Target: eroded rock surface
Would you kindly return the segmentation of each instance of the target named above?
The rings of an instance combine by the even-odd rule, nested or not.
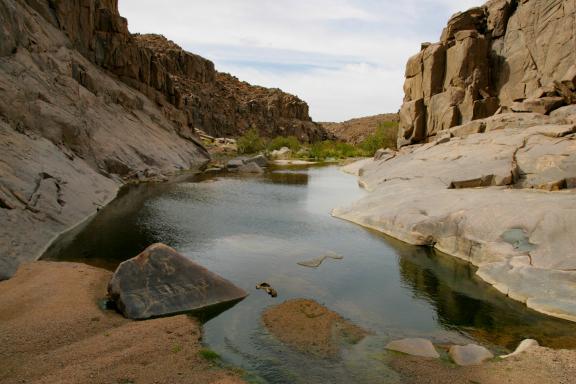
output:
[[[575,102],[576,50],[575,22],[576,6],[573,0],[490,0],[484,5],[454,15],[448,22],[439,42],[434,44],[424,43],[419,53],[408,60],[405,76],[405,100],[400,112],[400,132],[397,145],[402,146],[421,142],[453,127],[491,116],[499,110],[547,114],[561,106]]]
[[[142,319],[204,309],[216,305],[236,302],[247,296],[246,292],[225,279],[213,273],[183,256],[171,248],[163,244],[155,244],[150,246],[139,255],[120,264],[111,279],[108,286],[108,294],[117,307],[127,318],[136,319]]]
[[[365,162],[359,171],[361,184],[372,192],[350,207],[333,210],[334,215],[380,231],[411,244],[432,246],[441,251],[468,261],[479,267],[477,274],[505,294],[541,312],[576,321],[576,264],[574,228],[576,224],[576,192],[572,181],[576,175],[576,126],[567,123],[569,117],[555,119],[542,115],[531,120],[519,113],[517,122],[510,116],[506,116],[504,127],[462,138],[454,137],[443,143],[434,142],[402,148],[396,156],[379,161]],[[488,127],[494,124],[494,117],[480,121]]]

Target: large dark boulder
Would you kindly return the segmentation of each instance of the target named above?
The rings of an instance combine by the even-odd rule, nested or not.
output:
[[[142,319],[204,309],[215,305],[236,302],[246,297],[247,293],[227,280],[213,273],[183,256],[173,249],[164,244],[158,243],[150,246],[139,255],[120,264],[109,283],[108,292],[110,297],[125,317],[133,319]]]

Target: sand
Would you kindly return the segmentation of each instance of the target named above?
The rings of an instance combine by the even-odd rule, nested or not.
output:
[[[341,316],[312,300],[304,299],[295,299],[267,309],[263,314],[262,318],[264,325],[277,339],[299,351],[322,357],[332,358],[338,356],[341,346],[358,342],[368,333],[363,329],[342,318]]]
[[[81,264],[45,262],[41,261],[23,265],[11,280],[0,282],[0,382],[4,384],[21,383],[196,383],[232,384],[244,382],[236,375],[199,356],[202,333],[200,324],[194,319],[185,315],[144,321],[130,321],[113,311],[99,309],[98,300],[104,297],[111,272]]]
[[[576,351],[570,350],[556,350],[540,347],[536,347],[519,355],[506,359],[495,359],[478,366],[458,367],[448,362],[407,356],[395,356],[390,363],[392,368],[401,374],[403,384],[519,384],[570,384],[575,382],[576,374]]]

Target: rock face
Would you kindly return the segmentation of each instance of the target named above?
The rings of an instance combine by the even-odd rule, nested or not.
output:
[[[408,60],[406,70],[405,99],[400,112],[400,129],[397,146],[402,146],[426,141],[444,131],[473,121],[491,116],[499,109],[521,112],[549,113],[557,107],[575,102],[576,49],[575,21],[576,5],[573,0],[490,0],[484,5],[452,16],[442,34],[440,42],[434,44],[424,43],[420,52]]]
[[[533,309],[553,316],[576,321],[576,237],[576,108],[574,95],[576,70],[575,29],[576,3],[572,0],[491,0],[483,6],[452,16],[438,44],[423,44],[421,52],[409,60],[406,68],[405,101],[400,112],[399,152],[381,153],[373,160],[350,166],[360,177],[360,184],[373,192],[351,207],[336,209],[334,215],[380,231],[411,244],[430,246],[478,266],[477,274],[501,292]]]
[[[123,315],[132,319],[141,319],[203,309],[215,305],[239,301],[248,295],[245,291],[188,259],[164,244],[155,244],[150,246],[139,255],[120,264],[109,283],[108,288],[109,295]]]
[[[195,128],[201,128],[220,136],[237,134],[254,125],[268,135],[293,134],[305,140],[321,138],[325,132],[309,119],[307,105],[296,97],[280,91],[251,86],[228,75],[216,72],[211,62],[187,52],[160,36],[135,36],[128,33],[127,21],[118,14],[117,0],[7,0],[0,3],[0,161],[0,280],[10,277],[21,262],[38,258],[54,236],[89,216],[112,199],[127,180],[141,180],[200,166],[208,161],[208,154],[195,134]]]
[[[576,224],[576,126],[571,123],[573,108],[569,106],[558,110],[550,116],[534,114],[502,114],[479,121],[487,132],[402,148],[396,155],[365,162],[359,170],[360,183],[372,193],[350,207],[333,210],[334,215],[380,231],[411,244],[432,246],[441,251],[478,265],[477,274],[500,291],[536,310],[555,316],[576,321],[576,264],[574,228]]]

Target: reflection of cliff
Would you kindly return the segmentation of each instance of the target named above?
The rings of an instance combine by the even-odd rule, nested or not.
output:
[[[434,306],[440,323],[447,328],[454,327],[487,342],[511,348],[524,338],[534,338],[547,345],[557,347],[576,347],[576,338],[568,338],[559,335],[574,333],[576,326],[569,322],[548,317],[527,309],[520,303],[507,298],[475,276],[473,266],[448,256],[440,254],[426,248],[419,249],[415,252],[412,247],[401,245],[399,250],[401,255],[399,259],[400,272],[403,282],[413,290],[415,296],[427,301]]]
[[[302,172],[304,173],[288,172],[271,172],[266,179],[266,181],[274,184],[295,185],[307,185],[309,181],[309,177],[308,173]]]

